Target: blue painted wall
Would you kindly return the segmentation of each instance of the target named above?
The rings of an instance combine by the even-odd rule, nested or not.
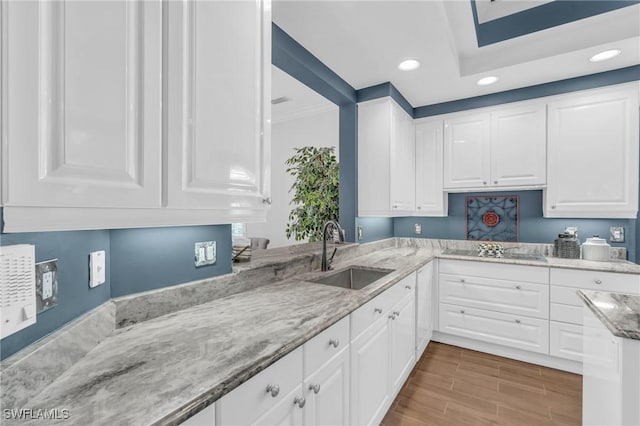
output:
[[[503,192],[487,193],[463,193],[449,194],[449,217],[407,217],[394,219],[394,237],[414,237],[448,239],[466,239],[465,232],[465,196],[510,195],[518,195],[520,199],[520,241],[528,243],[541,243],[552,244],[555,238],[568,226],[578,226],[581,241],[593,235],[597,235],[609,239],[609,226],[624,226],[626,234],[626,243],[615,243],[611,245],[627,248],[629,260],[637,261],[636,242],[637,231],[635,219],[551,219],[542,217],[542,190],[536,191]],[[414,235],[414,226],[417,222],[422,225],[422,235]]]
[[[0,359],[3,359],[44,336],[84,313],[109,300],[110,296],[110,255],[106,260],[106,283],[93,289],[89,288],[88,256],[91,251],[105,250],[108,254],[110,250],[109,231],[105,230],[90,231],[44,232],[9,234],[0,234],[0,245],[29,244],[35,245],[36,262],[58,258],[58,305],[37,315],[37,323],[1,340],[0,348]]]
[[[111,296],[114,297],[156,289],[186,282],[225,274],[232,272],[232,241],[230,225],[201,226],[110,230],[111,258]],[[194,243],[201,241],[216,241],[217,253],[216,264],[196,268],[194,264]]]
[[[3,339],[0,343],[0,359],[4,359],[113,297],[134,293],[219,275],[231,272],[231,225],[212,225],[207,226],[111,230],[47,232],[0,234],[0,245],[29,244],[35,245],[36,262],[58,258],[58,305],[37,315],[37,323]],[[88,265],[89,252],[106,250],[106,283],[92,289],[88,286],[89,275]],[[198,268],[194,267],[194,242],[217,240],[217,261],[215,265]],[[0,224],[3,211],[0,207]]]
[[[378,218],[358,217],[356,220],[356,227],[362,228],[363,234],[363,238],[356,241],[359,243],[365,243],[390,238],[394,236],[394,218]]]

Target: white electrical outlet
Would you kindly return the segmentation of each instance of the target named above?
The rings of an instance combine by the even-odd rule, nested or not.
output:
[[[50,298],[53,294],[53,277],[54,273],[52,271],[48,271],[43,274],[42,279],[42,299],[46,299]]]
[[[422,233],[422,228],[421,224],[414,224],[414,233],[417,235],[421,235]]]
[[[362,240],[363,238],[363,228],[360,226],[358,226],[357,229],[357,234],[358,240]]]
[[[105,283],[106,279],[106,264],[105,260],[106,256],[104,250],[90,253],[90,269],[89,286],[92,288]]]
[[[195,242],[195,266],[198,267],[215,264],[217,256],[216,243],[215,241],[208,241],[204,242]]]

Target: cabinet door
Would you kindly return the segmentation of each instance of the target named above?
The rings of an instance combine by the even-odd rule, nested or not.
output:
[[[360,336],[351,343],[351,425],[370,425],[379,424],[391,402],[391,396],[389,390],[389,323],[388,318],[384,317],[376,321]]]
[[[391,129],[390,114],[390,100],[377,100],[358,105],[358,215],[363,216],[388,216],[390,207],[389,195],[390,191],[389,142]]]
[[[304,413],[304,426],[334,426],[341,425],[346,426],[350,425],[349,386],[350,375],[349,364],[349,346],[347,345],[344,349],[313,374],[306,379],[303,385],[306,401]]]
[[[2,36],[6,42],[1,57],[7,71],[3,73],[3,101],[6,114],[3,123],[6,139],[4,206],[72,207],[161,207],[161,131],[162,19],[160,2],[118,1],[97,2],[60,1],[50,2],[2,2],[4,16]]]
[[[417,124],[415,128],[415,182],[416,214],[420,216],[446,216],[448,212],[447,195],[443,190],[443,121]]]
[[[579,325],[563,323],[563,322],[550,321],[550,344],[549,351],[550,355],[571,360],[582,362],[583,346],[583,326]]]
[[[415,293],[412,289],[401,301],[392,308],[392,314],[394,317],[391,321],[390,357],[391,365],[390,369],[391,377],[391,396],[394,397],[400,389],[414,366],[415,360]]]
[[[546,107],[544,103],[501,110],[491,113],[491,186],[533,186],[544,185],[546,181]]]
[[[215,417],[215,404],[212,404],[181,423],[179,424],[182,426],[216,426]]]
[[[433,262],[430,262],[417,272],[416,293],[416,359],[420,357],[430,340],[433,330],[433,273]]]
[[[293,402],[298,398],[302,397],[303,393],[302,385],[298,385],[295,389],[273,405],[270,409],[254,422],[250,425],[262,426],[260,425],[279,426],[298,426],[302,424],[303,414],[303,407],[300,407],[299,403]],[[242,426],[242,424],[237,425]]]
[[[490,128],[489,114],[478,114],[450,119],[444,122],[444,189],[467,188],[477,188],[488,187],[490,178],[490,167],[489,136]]]
[[[208,209],[218,210],[220,218],[241,219],[264,216],[269,191],[270,133],[267,120],[270,116],[270,43],[271,29],[270,6],[269,1],[196,1],[168,2],[168,38],[167,107],[168,125],[167,192],[168,208]]]
[[[637,83],[632,86],[594,91],[570,96],[548,104],[548,174],[544,213],[546,217],[611,218],[635,218],[638,210],[638,140],[638,90]]]
[[[390,207],[392,215],[413,213],[415,206],[415,134],[413,120],[398,106],[391,101],[392,128],[390,145],[389,149],[390,169]]]

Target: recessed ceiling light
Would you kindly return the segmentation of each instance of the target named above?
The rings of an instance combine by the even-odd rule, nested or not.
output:
[[[409,71],[414,70],[420,67],[420,62],[414,59],[409,59],[402,62],[398,65],[398,68],[403,71]]]
[[[592,56],[589,60],[592,62],[598,62],[607,60],[617,56],[621,53],[621,49],[613,49],[611,50],[607,50],[596,54]]]
[[[483,78],[482,78],[479,80],[477,82],[478,85],[483,86],[489,85],[494,83],[498,81],[498,77],[494,76],[488,76]]]

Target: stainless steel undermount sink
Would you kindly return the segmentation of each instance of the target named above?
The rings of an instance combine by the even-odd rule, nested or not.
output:
[[[354,266],[337,272],[334,272],[309,281],[311,282],[334,286],[348,289],[359,290],[367,286],[394,271],[393,270],[385,269]]]

